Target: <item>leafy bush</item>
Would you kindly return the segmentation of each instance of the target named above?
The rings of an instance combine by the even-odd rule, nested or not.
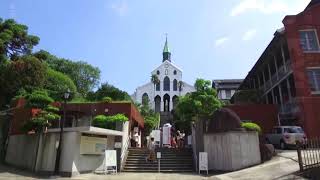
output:
[[[112,102],[112,98],[110,97],[104,97],[103,99],[102,97],[102,102],[111,103]]]
[[[99,115],[95,116],[93,120],[93,124],[94,126],[109,129],[115,129],[115,126],[116,122],[124,122],[128,121],[128,118],[123,114],[118,114],[114,115],[108,116],[103,115]]]
[[[254,123],[248,122],[244,123],[242,123],[241,126],[247,130],[250,131],[256,131],[260,134],[262,131],[260,126]]]

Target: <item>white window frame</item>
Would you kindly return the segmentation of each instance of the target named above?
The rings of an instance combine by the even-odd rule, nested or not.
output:
[[[301,32],[308,32],[313,31],[315,33],[316,41],[316,42],[318,46],[318,50],[314,51],[315,50],[306,50],[302,49],[302,47],[300,43],[300,47],[304,53],[320,53],[320,45],[318,36],[317,31],[316,29],[302,29],[304,30],[299,30],[299,41],[301,41],[300,31]],[[309,47],[309,43],[310,42],[306,41],[307,45],[307,47]]]
[[[312,87],[310,87],[311,93],[311,94],[316,95],[320,95],[320,82],[319,85],[317,81],[315,81],[316,83],[316,87],[319,89],[316,91],[312,91],[311,88]],[[307,71],[312,70],[320,70],[320,67],[307,67],[307,69],[306,67]],[[308,81],[310,81],[309,77],[307,74],[308,78]],[[310,84],[309,82],[309,87],[310,85]]]

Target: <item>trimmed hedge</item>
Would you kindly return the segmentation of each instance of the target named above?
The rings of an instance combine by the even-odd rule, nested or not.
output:
[[[262,130],[260,126],[254,123],[248,122],[244,123],[241,123],[241,126],[247,130],[250,131],[257,131],[260,135],[262,132]]]

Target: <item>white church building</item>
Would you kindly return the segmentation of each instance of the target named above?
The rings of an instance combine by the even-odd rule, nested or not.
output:
[[[175,106],[177,102],[178,97],[186,94],[186,93],[195,91],[194,86],[190,85],[182,80],[182,70],[171,62],[171,53],[168,46],[167,37],[166,39],[163,51],[163,57],[162,64],[152,71],[150,75],[155,75],[158,77],[159,81],[155,84],[151,81],[137,88],[135,92],[132,96],[133,100],[139,103],[143,103],[142,102],[143,97],[147,97],[150,103],[150,107],[156,111],[161,113],[161,115],[166,114],[170,114],[165,112],[170,112]]]

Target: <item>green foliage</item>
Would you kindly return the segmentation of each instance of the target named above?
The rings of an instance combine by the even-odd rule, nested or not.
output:
[[[151,82],[155,85],[155,84],[160,83],[160,81],[157,75],[156,74],[152,74],[151,78]]]
[[[193,119],[203,118],[207,118],[213,114],[216,110],[222,107],[223,103],[217,98],[217,94],[216,90],[211,87],[211,82],[207,80],[199,79],[197,79],[195,83],[195,87],[196,91],[194,92],[189,93],[184,96],[179,98],[178,104],[176,106],[175,115],[176,113],[177,121],[183,121],[181,122],[186,123],[189,125],[192,120],[193,122]]]
[[[113,102],[112,101],[112,98],[110,97],[104,97],[103,99],[102,97],[102,102],[109,103]]]
[[[32,50],[33,46],[37,45],[40,39],[36,36],[30,35],[28,33],[28,27],[24,25],[16,23],[13,19],[8,19],[4,21],[0,20],[0,54],[8,57],[12,57],[21,55],[30,54]]]
[[[100,88],[95,92],[88,93],[88,99],[92,101],[101,101],[104,97],[108,97],[112,98],[113,101],[131,101],[131,98],[128,93],[117,88],[112,85],[111,85],[107,83],[103,83]]]
[[[47,71],[47,79],[46,83],[44,87],[50,93],[48,94],[56,100],[63,100],[63,96],[65,92],[69,89],[71,94],[72,95],[76,94],[77,90],[75,85],[71,79],[66,75],[60,72],[54,70],[50,68],[48,68]]]
[[[9,97],[15,96],[17,92],[21,89],[25,90],[30,93],[33,89],[42,88],[46,79],[46,66],[40,61],[36,58],[32,56],[22,56],[11,62],[5,66],[5,69],[2,69],[3,73],[0,78],[0,80],[3,85],[0,90],[2,95]]]
[[[94,117],[93,121],[93,125],[97,127],[108,129],[115,129],[115,123],[118,122],[124,122],[128,121],[128,118],[123,114],[118,114],[109,116],[103,115],[98,115]]]
[[[27,101],[27,106],[35,108],[39,108],[42,109],[48,106],[49,104],[54,102],[54,100],[50,97],[49,97],[47,92],[44,90],[36,90],[29,94],[25,96],[27,97],[25,97]]]
[[[47,63],[50,68],[56,71],[58,71],[70,77],[74,83],[79,93],[84,97],[86,97],[88,93],[89,92],[98,85],[100,77],[100,71],[97,67],[93,67],[93,66],[83,61],[73,61],[68,59],[60,58],[57,57],[45,51],[42,50],[38,52],[34,54],[34,55],[40,59],[41,59]]]
[[[144,131],[146,135],[150,134],[153,129],[154,129],[159,125],[160,121],[160,116],[159,114],[154,112],[149,106],[149,99],[145,97],[144,97],[142,101],[142,104],[135,104],[137,108],[138,108],[140,113],[144,118]]]
[[[242,90],[238,91],[234,94],[232,99],[234,103],[240,104],[244,103],[248,103],[253,104],[260,103],[261,92],[258,91],[258,90],[252,89],[254,90]]]
[[[262,132],[262,130],[260,126],[254,123],[248,122],[244,123],[241,123],[242,128],[244,128],[249,131],[257,131],[260,135]]]
[[[60,119],[61,117],[57,114],[56,113],[60,110],[56,107],[55,107],[48,105],[48,106],[38,112],[35,117],[34,117],[29,121],[28,121],[23,125],[22,129],[24,132],[35,131],[36,133],[40,133],[44,131],[45,129],[46,128],[51,126],[52,122]]]

